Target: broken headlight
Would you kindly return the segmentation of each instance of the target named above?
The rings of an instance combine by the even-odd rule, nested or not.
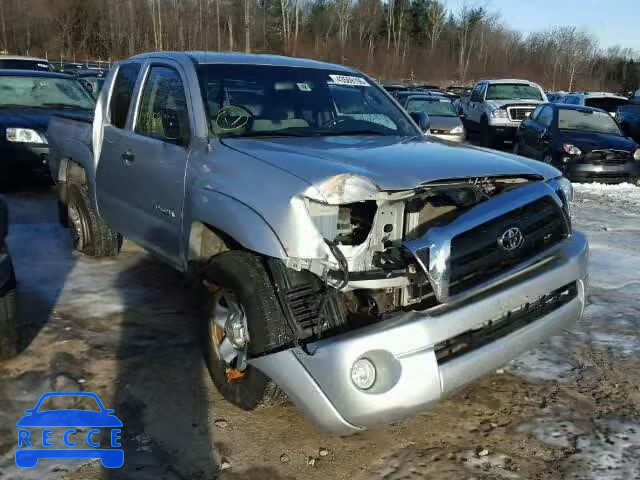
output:
[[[370,231],[377,207],[375,201],[364,201],[341,205],[330,205],[326,203],[318,202],[307,198],[305,203],[310,217],[314,225],[323,238],[333,243],[348,245],[355,245],[363,243]]]
[[[333,205],[350,203],[369,199],[379,192],[379,188],[374,181],[366,177],[352,174],[341,174],[325,180],[311,188],[305,194],[307,197]]]
[[[563,177],[557,177],[550,182],[555,190],[559,193],[565,209],[569,216],[571,212],[570,205],[573,200],[573,188],[571,182],[567,178]]]

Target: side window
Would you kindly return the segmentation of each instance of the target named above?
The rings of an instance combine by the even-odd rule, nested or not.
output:
[[[538,116],[536,120],[539,124],[545,127],[550,127],[552,123],[553,119],[553,109],[547,106],[542,109]]]
[[[189,145],[190,133],[189,119],[185,91],[180,75],[175,69],[163,66],[152,66],[150,70],[143,89],[135,129],[139,134],[183,146]]]
[[[484,84],[480,84],[476,86],[471,95],[471,101],[476,102],[481,102],[485,85]]]
[[[129,63],[120,66],[116,75],[112,94],[110,102],[110,123],[114,126],[121,129],[125,126],[134,88],[141,66],[139,63]]]

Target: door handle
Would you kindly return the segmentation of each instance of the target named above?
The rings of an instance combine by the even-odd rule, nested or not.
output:
[[[122,153],[121,156],[122,161],[125,166],[129,166],[135,160],[135,156],[133,152],[130,150],[127,151]]]

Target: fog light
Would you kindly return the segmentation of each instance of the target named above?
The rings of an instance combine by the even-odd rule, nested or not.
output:
[[[372,387],[376,380],[376,370],[372,362],[365,358],[361,358],[353,364],[351,372],[351,379],[355,386],[363,390],[366,390]]]

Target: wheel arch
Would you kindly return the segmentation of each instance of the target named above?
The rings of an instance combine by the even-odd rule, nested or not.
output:
[[[219,192],[207,190],[201,190],[194,194],[185,214],[185,231],[183,242],[185,253],[183,257],[188,265],[202,261],[229,250],[242,249],[266,256],[282,259],[288,257],[279,238],[263,217],[247,205],[234,198]]]

